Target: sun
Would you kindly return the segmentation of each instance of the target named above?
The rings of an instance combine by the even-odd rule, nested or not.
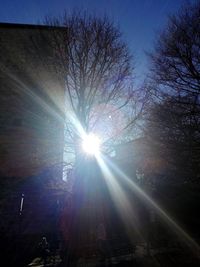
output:
[[[92,133],[91,133],[87,135],[83,138],[82,146],[83,150],[86,154],[92,155],[96,155],[99,154],[100,150],[100,141],[99,137]]]

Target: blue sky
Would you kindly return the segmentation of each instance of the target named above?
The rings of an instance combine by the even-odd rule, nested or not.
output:
[[[68,11],[78,8],[99,15],[107,14],[120,28],[123,34],[123,38],[127,43],[135,59],[136,72],[137,76],[142,76],[147,69],[147,59],[144,52],[152,49],[154,40],[157,32],[164,28],[168,15],[177,12],[177,11],[183,3],[187,2],[187,0],[6,0],[8,1],[0,0],[0,22],[36,24],[43,21],[44,15],[61,15],[65,9]]]

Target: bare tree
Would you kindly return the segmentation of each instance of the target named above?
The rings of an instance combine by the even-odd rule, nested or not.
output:
[[[72,213],[66,220],[66,223],[70,221],[69,230],[69,244],[70,248],[69,257],[73,257],[74,253],[78,253],[79,247],[90,242],[89,238],[91,230],[96,228],[98,224],[104,218],[105,208],[104,201],[108,195],[104,179],[98,179],[101,175],[101,171],[95,160],[88,161],[86,162],[80,148],[81,141],[85,134],[93,133],[99,136],[102,141],[102,148],[105,153],[110,153],[114,144],[119,143],[128,138],[134,138],[133,127],[140,118],[146,101],[147,93],[134,87],[133,67],[130,54],[127,46],[122,40],[120,31],[109,21],[107,17],[99,18],[80,13],[74,13],[70,15],[65,14],[62,18],[56,19],[51,18],[46,20],[46,24],[53,26],[58,26],[51,34],[50,45],[53,47],[55,62],[54,66],[62,81],[65,93],[66,113],[65,136],[65,151],[68,157],[67,162],[73,161],[75,165],[74,169],[75,173],[73,181],[71,205]],[[69,156],[71,152],[71,159]]]
[[[164,164],[163,168],[163,175],[172,181],[180,182],[197,180],[199,171],[199,151],[200,145],[199,138],[199,134],[196,114],[191,114],[190,106],[179,103],[174,97],[166,99],[164,102],[154,104],[151,109],[146,126],[146,136],[149,141],[148,144],[150,146],[153,158],[162,160]]]
[[[168,23],[165,29],[160,35],[156,43],[154,51],[151,55],[152,65],[151,72],[151,76],[157,96],[159,96],[159,103],[155,105],[151,113],[151,121],[149,125],[152,129],[153,137],[160,143],[159,150],[166,155],[169,151],[168,160],[172,161],[176,169],[181,172],[186,169],[186,164],[188,170],[185,174],[188,180],[197,174],[199,163],[198,159],[200,128],[200,97],[200,31],[200,26],[199,22],[200,12],[200,1],[195,2],[197,3],[184,5],[177,14],[169,17]]]
[[[120,31],[106,17],[100,18],[84,14],[74,13],[69,16],[66,13],[61,19],[52,18],[46,19],[46,24],[63,27],[61,31],[55,30],[51,41],[56,57],[56,63],[57,72],[60,73],[63,80],[66,100],[66,123],[65,132],[66,152],[78,154],[82,131],[96,133],[101,137],[104,147],[111,151],[111,144],[122,141],[127,135],[127,131],[134,125],[141,115],[147,95],[139,89],[135,89],[133,85],[133,68],[130,54],[127,45],[122,41]]]
[[[200,3],[199,1],[192,5],[183,6],[179,13],[170,17],[166,28],[160,35],[156,44],[155,49],[151,56],[153,64],[152,65],[152,74],[154,80],[159,86],[159,92],[166,94],[174,94],[178,96],[182,96],[187,94],[194,95],[198,97],[200,92],[200,53],[199,55],[200,47],[200,26],[199,22],[200,12]]]

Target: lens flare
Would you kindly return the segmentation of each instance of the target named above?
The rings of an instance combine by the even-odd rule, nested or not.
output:
[[[92,134],[85,135],[85,137],[83,139],[82,147],[85,153],[89,154],[90,155],[97,155],[99,153],[100,149],[100,139],[95,135],[91,133]]]
[[[122,190],[118,188],[119,187],[117,183],[115,181],[114,174],[116,175],[123,180],[123,182],[127,184],[132,191],[134,193],[141,197],[142,198],[144,202],[148,203],[149,207],[153,208],[153,209],[159,217],[163,219],[164,221],[175,234],[181,239],[178,240],[182,240],[192,251],[194,253],[199,256],[200,251],[200,247],[198,243],[182,228],[177,224],[175,220],[172,219],[166,211],[162,208],[146,193],[138,186],[134,183],[132,179],[129,177],[122,171],[110,160],[106,157],[102,155],[100,156],[102,157],[97,157],[98,162],[105,177],[108,181],[109,186],[112,190],[112,196],[116,199],[120,197],[121,196],[125,200],[125,196]],[[130,206],[129,204],[127,205],[128,198],[126,201],[123,201],[124,204],[123,207],[117,203],[121,213],[121,208],[126,209],[125,205],[126,206],[128,207],[127,211],[130,212]]]
[[[129,236],[131,242],[134,241],[134,237],[138,237],[142,238],[138,230],[138,221],[135,215],[134,208],[131,204],[125,192],[121,186],[118,182],[116,178],[104,161],[102,155],[99,154],[96,158],[106,183],[109,191],[117,209],[119,215],[120,215],[121,219],[123,222],[126,230]]]

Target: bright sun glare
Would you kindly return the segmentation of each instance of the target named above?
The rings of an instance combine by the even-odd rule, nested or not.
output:
[[[91,133],[91,134],[86,135],[83,139],[82,146],[83,149],[85,153],[92,155],[97,155],[99,153],[100,147],[100,139],[95,135]]]

